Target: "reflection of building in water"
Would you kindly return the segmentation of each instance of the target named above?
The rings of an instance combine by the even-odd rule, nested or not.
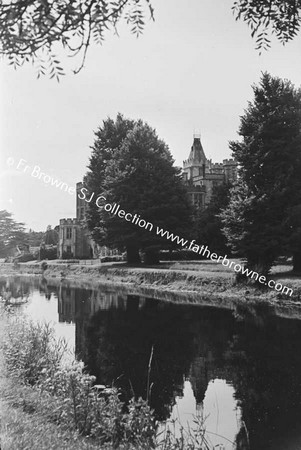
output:
[[[58,308],[59,322],[75,323],[75,346],[77,354],[83,356],[86,345],[86,328],[88,325],[90,317],[94,315],[97,311],[101,310],[120,309],[125,310],[127,303],[127,296],[119,294],[115,292],[104,292],[99,289],[97,290],[91,290],[75,288],[61,285],[58,291]]]
[[[76,290],[71,288],[60,286],[59,290],[58,301],[58,306],[59,322],[65,322],[69,323],[71,322],[75,322],[76,306]]]
[[[115,292],[109,292],[93,291],[90,300],[90,316],[94,314],[99,310],[120,309],[125,310],[127,305],[127,295],[121,295]]]
[[[59,322],[68,322],[66,323],[74,322],[78,319],[88,319],[98,311],[100,310],[119,309],[126,310],[127,300],[127,295],[122,295],[115,292],[104,292],[100,290],[89,290],[69,287],[61,285],[58,294],[58,306]]]
[[[196,402],[198,412],[202,412],[202,407],[209,380],[208,379],[207,365],[206,358],[202,356],[197,356],[192,362],[190,369],[189,377],[188,378],[191,384],[193,392]]]

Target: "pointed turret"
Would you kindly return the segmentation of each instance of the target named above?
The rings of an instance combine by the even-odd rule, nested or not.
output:
[[[202,164],[206,162],[206,157],[201,143],[200,136],[198,136],[194,135],[193,145],[192,145],[188,160],[191,164],[196,164],[197,166],[200,162]]]
[[[194,134],[193,144],[188,158],[186,161],[183,161],[183,168],[188,180],[193,178],[194,176],[205,175],[205,169],[207,165],[207,159],[204,152],[201,142],[200,135]]]

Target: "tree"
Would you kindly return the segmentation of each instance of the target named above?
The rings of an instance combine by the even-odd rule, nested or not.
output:
[[[58,241],[59,238],[58,233],[56,230],[51,228],[51,225],[48,225],[45,233],[43,237],[43,243],[46,245],[57,245]]]
[[[39,232],[37,232],[31,229],[30,228],[27,234],[27,239],[29,246],[34,247],[39,247],[43,239],[45,233],[43,231]]]
[[[211,251],[221,255],[229,252],[229,248],[227,245],[227,239],[222,231],[223,225],[220,216],[221,210],[225,208],[228,205],[230,196],[230,189],[231,185],[227,183],[215,186],[213,189],[211,201],[205,210],[202,210],[196,214],[195,222],[196,230],[196,240],[199,242],[206,243]]]
[[[240,167],[239,173],[240,177],[239,182],[232,190],[229,206],[223,211],[221,216],[225,226],[224,231],[233,249],[240,254],[247,257],[248,265],[264,273],[268,272],[276,257],[282,254],[292,253],[294,257],[294,268],[297,269],[297,260],[300,260],[301,252],[300,242],[301,238],[300,222],[301,194],[301,131],[300,127],[301,119],[301,91],[295,88],[291,82],[264,73],[258,86],[253,86],[254,100],[250,102],[242,118],[238,134],[242,137],[242,141],[231,142],[230,147]]]
[[[105,34],[109,29],[117,33],[117,26],[123,19],[130,27],[132,32],[138,36],[144,29],[146,15],[148,10],[151,19],[155,19],[151,0],[62,0],[58,1],[46,0],[19,0],[11,1],[5,0],[0,3],[0,53],[6,57],[15,68],[26,62],[36,64],[38,76],[48,73],[51,78],[58,78],[65,73],[55,53],[61,45],[67,56],[81,55],[81,63],[73,73],[77,73],[83,68],[88,48],[92,42],[102,44],[105,38]],[[242,20],[250,26],[252,37],[256,36],[257,49],[266,49],[270,47],[270,39],[269,34],[274,34],[284,44],[295,37],[299,31],[301,16],[301,3],[295,0],[236,0],[232,7],[236,20]]]
[[[149,0],[62,0],[58,1],[46,0],[33,0],[29,1],[19,0],[11,2],[6,0],[0,3],[0,51],[2,55],[7,56],[11,64],[17,67],[26,62],[37,63],[38,76],[49,73],[51,78],[56,77],[57,79],[64,74],[63,69],[55,53],[57,49],[57,43],[61,45],[68,56],[81,55],[82,61],[79,68],[73,72],[78,73],[84,65],[87,50],[92,41],[100,45],[104,40],[106,31],[111,30],[117,32],[116,26],[123,18],[131,29],[132,33],[138,35],[143,31],[145,18],[145,8],[149,10],[151,18],[153,18],[153,9]]]
[[[1,210],[0,213],[0,256],[5,257],[9,255],[10,251],[18,245],[23,245],[26,241],[26,236],[24,226],[24,224],[16,222],[12,217],[12,214],[5,210]]]
[[[139,250],[146,253],[146,262],[158,262],[158,249],[176,247],[170,241],[155,234],[157,226],[186,238],[190,232],[191,216],[192,211],[186,190],[182,182],[179,169],[173,166],[174,162],[166,144],[160,139],[152,128],[141,120],[135,121],[127,119],[118,113],[116,120],[107,119],[95,134],[96,138],[93,147],[87,174],[84,180],[85,186],[90,195],[95,194],[93,198],[89,203],[88,214],[88,225],[96,242],[100,244],[121,249],[126,247],[128,262],[139,262]],[[126,213],[130,213],[133,220],[128,221],[105,210],[104,203],[118,204]],[[102,195],[106,199],[101,204],[94,200]],[[151,224],[144,228],[143,223]]]

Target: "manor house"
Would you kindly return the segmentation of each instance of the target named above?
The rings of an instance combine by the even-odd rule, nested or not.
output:
[[[206,158],[201,142],[200,135],[194,135],[193,144],[188,159],[183,162],[183,176],[184,182],[187,186],[192,203],[199,209],[204,209],[210,202],[213,190],[215,186],[227,182],[234,182],[237,178],[237,163],[232,159],[226,159],[221,163],[214,163]],[[76,218],[60,219],[59,231],[58,258],[63,259],[75,258],[80,259],[98,258],[104,256],[110,256],[118,254],[117,250],[111,250],[104,246],[102,247],[98,246],[92,239],[85,223],[85,218],[88,204],[85,199],[80,198],[80,194],[83,183],[79,182],[76,186]]]
[[[212,192],[215,186],[225,183],[230,183],[236,181],[237,177],[237,164],[234,159],[226,159],[221,163],[214,163],[206,158],[202,145],[200,135],[194,135],[193,144],[188,159],[183,162],[183,173],[184,181],[188,188],[188,190],[192,203],[198,208],[203,209],[209,204],[212,196]]]

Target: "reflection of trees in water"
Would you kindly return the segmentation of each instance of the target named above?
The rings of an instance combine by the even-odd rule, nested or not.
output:
[[[235,321],[229,312],[159,303],[150,298],[141,309],[138,300],[131,298],[126,311],[116,310],[99,311],[85,327],[85,359],[89,367],[98,377],[98,382],[110,384],[115,379],[117,385],[122,387],[128,397],[132,395],[131,385],[136,395],[146,396],[147,368],[151,345],[155,349],[151,375],[153,384],[151,401],[159,419],[168,417],[176,395],[181,395],[183,387],[183,378],[187,377],[191,382],[196,400],[199,404],[204,397],[208,382],[216,377],[220,377],[232,382],[236,391],[236,397],[242,408],[246,429],[242,428],[237,437],[236,447],[241,450],[247,448],[247,432],[253,449],[257,450],[273,448],[296,450],[296,445],[289,447],[286,441],[285,445],[277,447],[277,442],[286,436],[301,436],[299,426],[301,415],[301,355],[299,347],[301,335],[301,322],[271,317],[266,308],[255,308],[244,312],[246,320]]]
[[[12,300],[21,301],[27,300],[31,291],[31,287],[30,283],[24,283],[19,277],[13,278],[8,277],[4,279],[0,279],[0,295],[4,300],[8,302]]]
[[[237,398],[241,403],[244,419],[250,436],[251,448],[258,450],[278,449],[295,450],[301,447],[300,421],[301,417],[301,354],[300,350],[301,334],[301,321],[286,320],[275,317],[265,321],[265,326],[256,326],[249,324],[241,323],[231,343],[227,356],[228,364],[230,364]],[[298,445],[294,439],[298,439]]]
[[[28,299],[34,290],[38,290],[40,294],[45,295],[46,300],[50,300],[52,293],[57,293],[57,286],[51,286],[48,281],[44,278],[35,278],[16,276],[14,277],[10,277],[0,278],[0,295],[5,299],[10,299],[21,300]]]
[[[154,345],[154,352],[150,380],[152,384],[151,397],[151,406],[155,409],[158,419],[166,419],[169,415],[176,395],[182,395],[184,378],[190,378],[197,401],[202,402],[209,381],[212,377],[225,349],[229,336],[232,320],[230,313],[225,327],[218,326],[225,316],[218,311],[212,312],[216,326],[212,327],[212,320],[198,308],[188,308],[184,306],[167,304],[151,299],[145,301],[143,307],[139,307],[139,297],[131,296],[128,300],[126,310],[113,309],[100,311],[93,316],[85,331],[85,338],[86,346],[84,358],[91,372],[97,375],[99,382],[109,384],[114,380],[116,384],[122,388],[127,398],[133,395],[146,397],[147,371],[151,349]]]
[[[196,400],[201,403],[210,380],[220,376],[234,385],[253,450],[295,450],[301,447],[301,433],[300,429],[301,409],[301,322],[272,317],[268,308],[248,306],[238,308],[234,317],[229,311],[172,304],[132,296],[128,298],[123,294],[92,289],[74,288],[71,283],[17,277],[0,279],[0,292],[9,292],[16,298],[21,295],[31,294],[34,288],[47,298],[54,293],[58,298],[59,320],[76,323],[76,350],[88,365],[89,370],[96,374],[100,383],[111,384],[113,380],[124,390],[126,399],[132,395],[132,388],[137,396],[146,394],[147,368],[152,345],[154,345],[154,355],[151,374],[152,390],[151,401],[159,419],[167,418],[177,395],[182,395],[184,376],[190,380]],[[237,437],[236,450],[246,450],[246,432],[242,428]]]

